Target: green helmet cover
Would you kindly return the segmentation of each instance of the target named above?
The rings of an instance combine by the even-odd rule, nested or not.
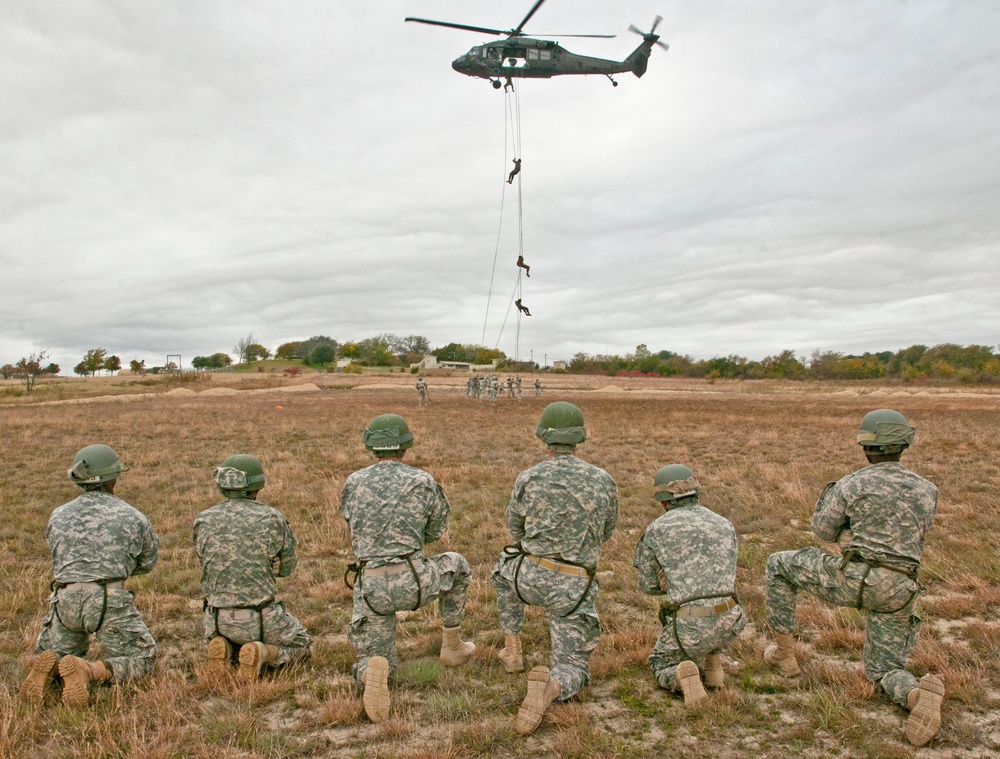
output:
[[[586,431],[582,412],[577,406],[568,402],[558,401],[550,404],[544,409],[535,430],[535,435],[552,450],[570,450],[586,440]]]
[[[413,446],[413,437],[404,418],[397,414],[384,414],[374,418],[363,433],[363,441],[367,450],[371,451],[380,457],[391,457],[395,453],[403,451]]]
[[[663,467],[657,471],[654,477],[653,496],[656,501],[675,504],[681,499],[692,497],[696,498],[701,485],[690,468],[680,464],[672,464]]]
[[[913,443],[915,435],[915,428],[911,426],[900,412],[890,409],[877,409],[866,414],[861,423],[856,441],[866,449],[876,449],[872,451],[881,454],[891,454],[901,452]]]
[[[264,487],[265,477],[261,463],[256,457],[246,454],[236,454],[228,458],[213,470],[213,477],[219,489],[226,497],[233,498],[246,497],[248,493],[257,491]]]
[[[68,471],[68,475],[73,482],[87,490],[97,489],[102,485],[117,478],[121,472],[128,470],[111,447],[103,444],[95,444],[83,448],[74,457],[73,465]]]

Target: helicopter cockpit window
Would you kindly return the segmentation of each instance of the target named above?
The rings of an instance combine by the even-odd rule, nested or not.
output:
[[[548,49],[539,51],[540,55],[540,59],[544,61],[551,60],[552,56],[552,52]]]
[[[539,58],[539,51],[533,48],[529,48],[526,52],[526,57],[528,61],[537,61]]]

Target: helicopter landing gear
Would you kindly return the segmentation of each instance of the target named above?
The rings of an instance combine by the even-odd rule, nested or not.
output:
[[[610,74],[606,74],[607,77],[614,87],[618,87],[618,83],[614,80]]]
[[[490,81],[494,89],[499,89],[502,85],[500,80],[499,79],[495,79]]]

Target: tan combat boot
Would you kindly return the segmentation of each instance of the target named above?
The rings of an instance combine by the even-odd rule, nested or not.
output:
[[[721,654],[706,654],[703,670],[704,684],[707,688],[720,689],[724,687],[725,683],[725,673],[722,664],[722,659]]]
[[[908,694],[907,700],[910,711],[904,730],[906,739],[913,745],[922,747],[937,734],[941,721],[941,708],[946,690],[940,677],[932,674],[928,674],[921,678],[918,688],[911,690]]]
[[[239,678],[248,681],[256,681],[260,674],[262,666],[266,664],[274,664],[279,654],[279,650],[277,646],[256,641],[242,645],[239,652],[239,668],[237,674]]]
[[[561,687],[558,682],[550,677],[549,667],[539,666],[532,669],[528,676],[528,687],[527,694],[520,707],[516,719],[516,730],[522,734],[531,734],[540,724],[547,707],[560,695]]]
[[[675,674],[675,679],[683,694],[685,708],[693,711],[705,705],[708,701],[709,697],[702,683],[697,665],[689,659],[680,663]]]
[[[505,646],[498,654],[498,658],[503,664],[505,671],[510,674],[515,673],[522,672],[524,668],[522,646],[521,640],[518,634],[508,635],[505,635]]]
[[[363,703],[366,714],[371,722],[380,723],[387,719],[391,704],[388,686],[389,664],[385,657],[376,656],[370,658],[366,668],[362,675],[363,689]]]
[[[58,667],[59,674],[63,680],[62,703],[66,706],[72,708],[85,708],[89,702],[89,683],[109,680],[112,674],[109,668],[102,661],[90,661],[70,655],[60,659]]]
[[[207,663],[205,669],[205,673],[209,678],[218,679],[222,677],[228,669],[231,660],[233,648],[231,642],[227,639],[221,636],[217,636],[208,641],[207,647]]]
[[[24,700],[34,704],[43,704],[45,693],[57,674],[59,661],[58,656],[52,651],[43,651],[36,656],[20,689],[20,695]]]
[[[776,634],[775,643],[767,647],[764,654],[765,662],[777,668],[780,674],[785,677],[794,677],[800,675],[800,669],[794,654],[794,637],[790,634]]]
[[[442,634],[442,640],[439,661],[446,666],[457,666],[466,662],[472,655],[476,647],[473,642],[463,642],[460,637],[460,627],[443,627]]]

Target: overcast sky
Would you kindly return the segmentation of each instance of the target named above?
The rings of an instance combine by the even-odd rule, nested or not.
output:
[[[5,362],[42,348],[67,371],[92,347],[162,365],[167,354],[196,355],[228,350],[251,330],[266,347],[323,333],[345,342],[385,332],[425,335],[433,345],[486,342],[522,359],[570,358],[576,351],[626,353],[640,343],[702,358],[735,353],[757,359],[779,352],[894,350],[916,343],[1000,343],[1000,4],[978,0],[878,0],[850,2],[766,0],[548,0],[525,28],[537,36],[579,33],[618,34],[614,40],[562,39],[571,52],[622,60],[641,42],[628,24],[648,29],[658,13],[667,50],[655,48],[645,77],[568,77],[518,82],[520,183],[505,184],[514,150],[504,91],[452,71],[450,62],[489,35],[402,22],[409,15],[508,30],[520,22],[533,0],[209,1],[155,2],[4,0],[0,5],[0,357]],[[519,191],[524,257],[532,267],[519,292],[533,315],[517,322],[511,302],[518,280]]]

